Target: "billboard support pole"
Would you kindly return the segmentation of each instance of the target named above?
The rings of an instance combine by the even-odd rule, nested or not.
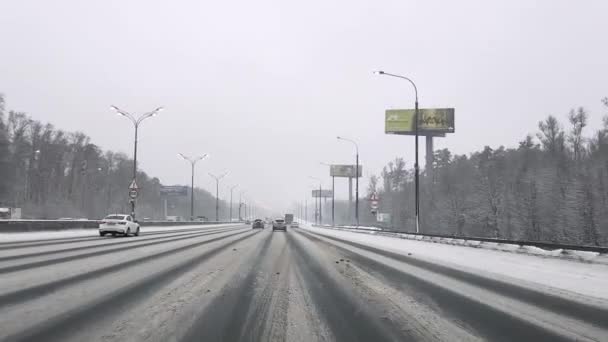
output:
[[[191,169],[191,192],[190,211],[190,220],[193,221],[194,221],[194,177],[195,163],[197,162],[192,162]]]
[[[322,200],[321,202],[322,191],[321,184],[319,184],[319,224],[322,225],[323,225],[322,218]]]
[[[356,222],[357,228],[359,225],[359,155],[358,146],[355,144],[357,146],[356,161],[356,169],[355,173],[356,181],[356,192],[355,197],[356,203],[355,208]]]
[[[335,176],[332,176],[332,226],[335,226]]]
[[[431,135],[427,135],[426,138],[426,164],[425,168],[427,176],[430,180],[432,182],[434,182],[434,171],[433,167],[434,157],[433,136]]]
[[[352,185],[352,177],[349,177],[349,194],[348,213],[349,216],[348,221],[351,222],[353,221],[349,221],[352,219],[352,200],[353,196]]]
[[[411,80],[409,81],[413,84],[416,91],[415,110],[415,120],[414,118],[415,124],[415,211],[416,229],[416,233],[419,233],[420,226],[419,221],[419,133],[418,100],[417,90],[415,84]]]

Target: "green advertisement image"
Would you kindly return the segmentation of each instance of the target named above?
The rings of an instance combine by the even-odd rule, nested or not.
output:
[[[455,133],[454,116],[454,108],[439,108],[435,109],[419,109],[419,125],[418,129],[420,135],[427,135],[449,133]],[[415,134],[414,118],[415,114],[415,109],[391,109],[385,111],[385,134],[400,134],[411,135]]]

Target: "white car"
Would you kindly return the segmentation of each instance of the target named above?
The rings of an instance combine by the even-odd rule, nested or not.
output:
[[[110,234],[114,235],[121,234],[125,236],[128,236],[132,234],[135,236],[139,236],[140,230],[140,226],[138,222],[133,220],[130,215],[120,214],[107,215],[100,223],[99,226],[99,236],[105,236],[106,234]]]

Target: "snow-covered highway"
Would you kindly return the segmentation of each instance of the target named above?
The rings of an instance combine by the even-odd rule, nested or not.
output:
[[[608,335],[608,265],[408,240],[308,227],[273,233],[269,227],[261,231],[241,224],[174,228],[148,228],[137,238],[99,238],[94,230],[53,233],[0,234],[0,340],[15,341],[494,341],[603,341]]]

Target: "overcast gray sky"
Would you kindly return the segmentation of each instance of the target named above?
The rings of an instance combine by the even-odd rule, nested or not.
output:
[[[598,128],[604,113],[599,99],[608,95],[608,1],[409,1],[353,0],[163,1],[1,0],[0,5],[0,91],[6,95],[8,108],[26,112],[63,130],[84,132],[103,148],[132,154],[133,126],[108,110],[111,104],[138,114],[162,105],[167,110],[142,125],[139,154],[140,166],[165,184],[189,184],[190,167],[175,155],[179,152],[190,155],[208,153],[212,156],[197,166],[196,183],[210,190],[214,186],[207,172],[231,171],[224,184],[239,184],[258,204],[281,209],[305,198],[313,183],[307,176],[324,177],[329,187],[328,169],[318,162],[354,163],[353,146],[335,141],[338,134],[358,140],[365,177],[379,172],[388,161],[400,155],[413,166],[413,137],[385,136],[383,122],[385,108],[413,108],[414,96],[410,85],[401,80],[375,76],[370,72],[378,68],[410,77],[418,84],[421,107],[456,107],[456,133],[436,141],[436,148],[446,147],[457,153],[468,153],[486,146],[513,145],[528,133],[536,131],[537,122],[552,113],[564,121],[569,108],[583,105],[591,112],[590,129]],[[340,181],[337,188],[338,197],[346,197],[346,181]],[[367,181],[361,181],[362,195]]]

